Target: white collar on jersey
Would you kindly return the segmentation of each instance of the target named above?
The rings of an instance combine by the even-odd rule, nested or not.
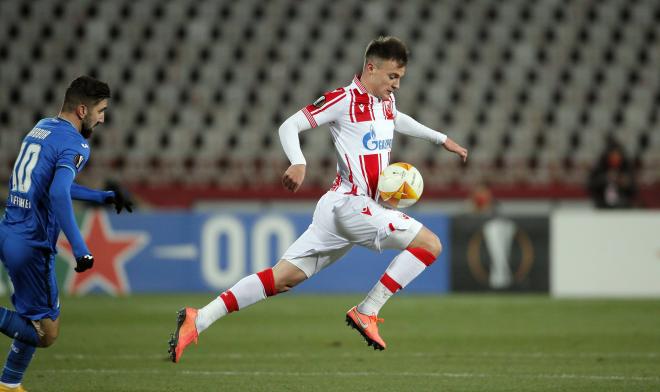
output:
[[[359,73],[357,74],[355,74],[354,77],[353,81],[356,85],[360,93],[365,94],[363,93],[368,93],[367,89],[364,86],[360,80],[361,74]]]
[[[382,101],[382,99],[378,97],[374,96],[368,92],[361,81],[360,82],[361,73],[359,73],[354,75],[353,83],[357,86],[359,92],[363,94],[367,93],[368,94],[378,100],[378,102]],[[392,100],[391,96],[389,100],[388,98],[387,101],[391,101]]]

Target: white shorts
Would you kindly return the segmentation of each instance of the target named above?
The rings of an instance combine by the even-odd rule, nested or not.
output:
[[[399,211],[385,208],[367,196],[355,196],[329,191],[317,203],[312,222],[306,231],[287,249],[282,258],[299,267],[309,277],[330,265],[344,255],[356,244],[373,250],[394,249],[405,249],[412,241],[423,227],[421,223]]]

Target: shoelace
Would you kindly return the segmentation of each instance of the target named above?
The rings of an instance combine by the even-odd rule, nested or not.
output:
[[[379,318],[375,315],[369,315],[368,317],[370,321],[371,321],[377,324],[378,323],[384,323],[384,319],[383,318]]]

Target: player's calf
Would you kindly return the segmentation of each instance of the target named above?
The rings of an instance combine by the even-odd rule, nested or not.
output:
[[[35,346],[16,340],[14,340],[9,351],[4,367],[0,376],[0,386],[7,388],[5,389],[0,388],[0,391],[24,391],[20,385],[23,379],[25,373],[33,357],[36,350]]]
[[[374,345],[375,348],[385,347],[378,333],[376,324],[378,320],[377,316],[380,310],[393,294],[404,288],[435,261],[441,250],[440,240],[434,234],[427,230],[423,235],[418,235],[411,245],[394,258],[384,273],[361,303],[347,314],[347,320],[351,326],[360,332],[370,345]]]
[[[281,260],[272,268],[273,282],[276,293],[282,293],[290,290],[297,285],[307,279],[306,274],[299,268],[286,260]]]

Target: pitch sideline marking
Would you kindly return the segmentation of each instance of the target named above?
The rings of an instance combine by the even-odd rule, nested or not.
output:
[[[173,372],[180,375],[201,376],[265,376],[304,377],[367,377],[371,376],[386,377],[418,377],[422,376],[429,377],[452,378],[503,378],[507,377],[533,379],[578,379],[602,381],[660,381],[660,377],[640,376],[569,374],[564,373],[558,374],[500,374],[435,372],[389,372],[385,373],[371,372],[284,372],[262,371],[200,371],[184,370]],[[172,371],[161,369],[145,369],[141,370],[127,369],[89,369],[49,369],[32,371],[36,373],[77,373],[100,374],[172,374]]]
[[[594,352],[576,353],[567,353],[559,352],[555,353],[541,352],[489,352],[461,353],[415,352],[410,352],[406,353],[397,353],[396,356],[407,357],[443,357],[447,358],[456,357],[472,357],[527,358],[640,358],[656,359],[660,357],[660,353],[654,352],[645,353],[641,352],[599,353]],[[241,359],[264,358],[318,358],[322,357],[335,356],[331,354],[303,354],[296,352],[282,352],[280,353],[255,353],[251,354],[241,353],[214,353],[196,354],[196,356],[203,358],[218,358]],[[166,356],[159,354],[151,354],[147,355],[139,354],[94,355],[78,353],[71,354],[54,354],[55,359],[62,360],[116,359],[125,360],[131,360],[160,359]],[[363,356],[361,353],[342,353],[337,356],[346,358]]]

